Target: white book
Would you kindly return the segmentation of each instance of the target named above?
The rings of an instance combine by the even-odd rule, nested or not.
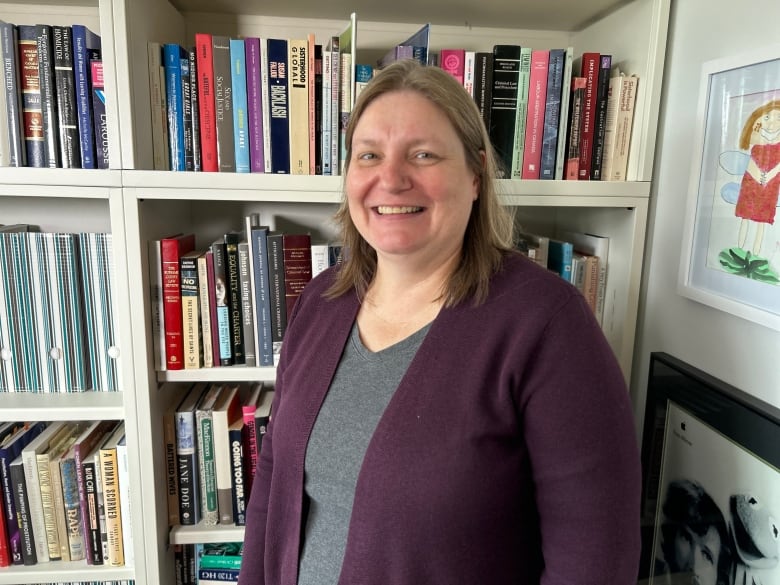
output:
[[[229,428],[236,420],[240,419],[242,414],[240,402],[240,385],[224,386],[218,398],[212,414],[214,446],[214,461],[215,465],[219,524],[233,524],[231,463],[231,457],[229,437]]]
[[[319,244],[311,244],[312,279],[313,278],[329,267],[329,244],[325,243]]]
[[[464,87],[471,96],[474,97],[474,84],[475,62],[476,55],[475,51],[466,50],[464,56],[464,78],[463,83]]]
[[[122,542],[125,565],[134,566],[134,551],[132,521],[132,513],[130,485],[129,459],[126,433],[116,444],[117,462],[117,474],[119,485],[119,504],[121,512]]]

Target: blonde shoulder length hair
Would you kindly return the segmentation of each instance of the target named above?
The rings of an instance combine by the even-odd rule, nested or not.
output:
[[[443,287],[442,296],[445,306],[452,306],[471,298],[477,305],[486,299],[491,276],[500,269],[503,256],[512,249],[513,219],[507,209],[500,204],[495,184],[497,161],[479,110],[473,99],[451,75],[438,67],[421,65],[412,60],[401,60],[378,72],[361,93],[352,111],[346,133],[346,157],[344,175],[348,175],[352,156],[352,140],[354,131],[367,107],[380,96],[393,91],[414,91],[431,101],[445,114],[463,144],[466,163],[479,180],[478,196],[474,203],[464,236],[461,260]],[[335,217],[341,231],[344,258],[333,283],[326,293],[326,297],[335,298],[354,289],[360,299],[364,298],[375,272],[377,264],[376,252],[364,239],[355,227],[350,215],[347,200],[345,195]]]

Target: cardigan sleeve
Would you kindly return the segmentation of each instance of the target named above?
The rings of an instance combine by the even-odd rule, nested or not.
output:
[[[541,585],[586,584],[636,584],[640,546],[639,519],[641,472],[631,405],[621,370],[590,310],[580,296],[572,296],[552,318],[540,340],[521,400],[522,420],[530,456],[539,517],[544,565]]]

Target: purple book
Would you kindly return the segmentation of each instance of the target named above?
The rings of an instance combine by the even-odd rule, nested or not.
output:
[[[261,58],[260,39],[255,37],[247,37],[245,41],[247,98],[248,106],[248,118],[250,153],[250,171],[260,173],[265,172],[264,163],[263,121],[262,111]]]

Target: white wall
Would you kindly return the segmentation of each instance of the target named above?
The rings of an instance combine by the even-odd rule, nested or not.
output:
[[[654,187],[652,191],[647,246],[644,264],[639,323],[631,388],[639,430],[644,412],[649,355],[651,351],[665,351],[767,402],[780,407],[780,332],[715,309],[680,296],[676,291],[685,219],[685,207],[694,157],[692,139],[695,133],[702,64],[707,61],[740,54],[780,43],[780,3],[776,0],[744,0],[740,2],[721,0],[675,0],[672,4],[662,103],[654,170]],[[776,219],[780,223],[780,210]]]

